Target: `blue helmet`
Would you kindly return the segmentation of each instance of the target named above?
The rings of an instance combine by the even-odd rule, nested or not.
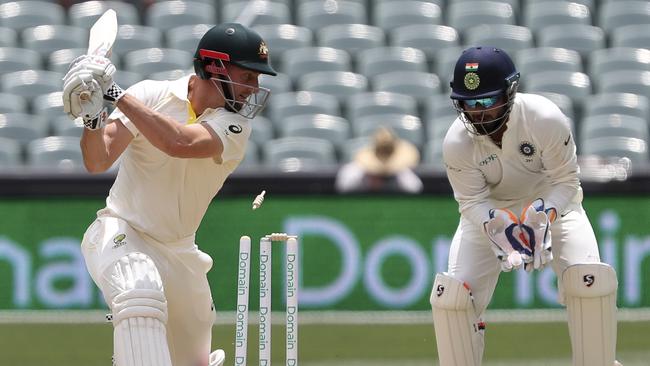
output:
[[[469,48],[463,51],[456,63],[452,80],[450,84],[452,91],[450,98],[460,100],[485,98],[499,95],[504,93],[518,83],[520,74],[516,69],[513,62],[506,52],[501,49],[493,47],[488,47],[478,46]]]
[[[452,91],[450,96],[461,120],[470,133],[478,135],[490,135],[500,130],[507,121],[513,105],[518,87],[520,75],[511,59],[506,52],[499,48],[483,46],[478,46],[465,49],[456,63],[453,78],[450,84]],[[478,102],[486,108],[479,111],[467,109],[467,105],[474,106]],[[499,115],[494,117],[491,111],[499,111]]]

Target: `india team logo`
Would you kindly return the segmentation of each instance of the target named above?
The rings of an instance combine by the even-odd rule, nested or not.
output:
[[[480,78],[477,73],[472,72],[470,72],[465,75],[464,80],[464,86],[469,90],[474,90],[478,88],[480,83]]]
[[[529,142],[525,141],[520,144],[519,148],[519,152],[523,155],[527,157],[529,157],[535,154],[536,150],[536,148]]]

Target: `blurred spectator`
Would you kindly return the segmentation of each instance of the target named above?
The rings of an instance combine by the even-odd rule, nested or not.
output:
[[[420,179],[412,170],[419,162],[420,157],[417,148],[412,144],[395,136],[392,131],[384,127],[380,127],[374,134],[372,144],[360,149],[355,156],[354,160],[342,166],[337,175],[335,185],[336,190],[340,193],[365,192],[401,192],[414,194],[422,191],[424,185]]]

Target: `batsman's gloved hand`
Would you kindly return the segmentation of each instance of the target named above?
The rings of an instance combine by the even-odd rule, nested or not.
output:
[[[552,251],[551,230],[551,224],[557,216],[555,208],[546,208],[543,199],[539,198],[524,209],[520,218],[520,223],[521,229],[529,245],[533,251],[533,261],[525,266],[526,271],[531,272],[533,269],[540,270],[553,259]]]
[[[523,239],[518,217],[511,211],[507,209],[491,209],[489,213],[489,220],[483,223],[485,233],[492,244],[491,248],[500,261],[502,271],[507,272],[512,270],[521,268],[524,264],[532,261],[532,250]]]
[[[64,83],[64,91],[63,95],[64,101],[64,109],[68,114],[71,109],[71,91],[81,85],[89,92],[96,90],[98,85],[103,94],[105,99],[114,103],[122,97],[125,92],[113,81],[113,76],[117,70],[108,58],[99,56],[93,56],[83,55],[72,61],[69,69],[66,75],[63,79]],[[89,74],[95,82],[87,79]]]

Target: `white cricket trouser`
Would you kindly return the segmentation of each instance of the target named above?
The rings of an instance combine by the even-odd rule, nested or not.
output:
[[[117,295],[108,293],[112,288],[103,274],[106,269],[128,253],[140,252],[149,256],[157,267],[162,280],[168,309],[167,338],[173,365],[207,365],[211,347],[211,332],[215,317],[211,293],[206,274],[212,266],[212,259],[195,245],[193,238],[175,243],[160,243],[148,236],[133,229],[125,221],[115,217],[103,216],[93,222],[85,233],[81,247],[89,273],[103,294],[106,301],[110,304],[109,298]]]
[[[461,220],[453,238],[449,254],[448,269],[448,274],[452,277],[469,284],[473,295],[477,314],[482,316],[492,297],[500,274],[500,265],[482,228],[472,223],[467,219],[461,216]],[[600,262],[599,250],[593,229],[585,212],[580,204],[571,204],[551,226],[552,238],[552,250],[553,256],[552,267],[557,277],[561,278],[563,270],[573,264],[591,262]],[[521,207],[512,207],[513,212],[517,213],[521,211]]]

